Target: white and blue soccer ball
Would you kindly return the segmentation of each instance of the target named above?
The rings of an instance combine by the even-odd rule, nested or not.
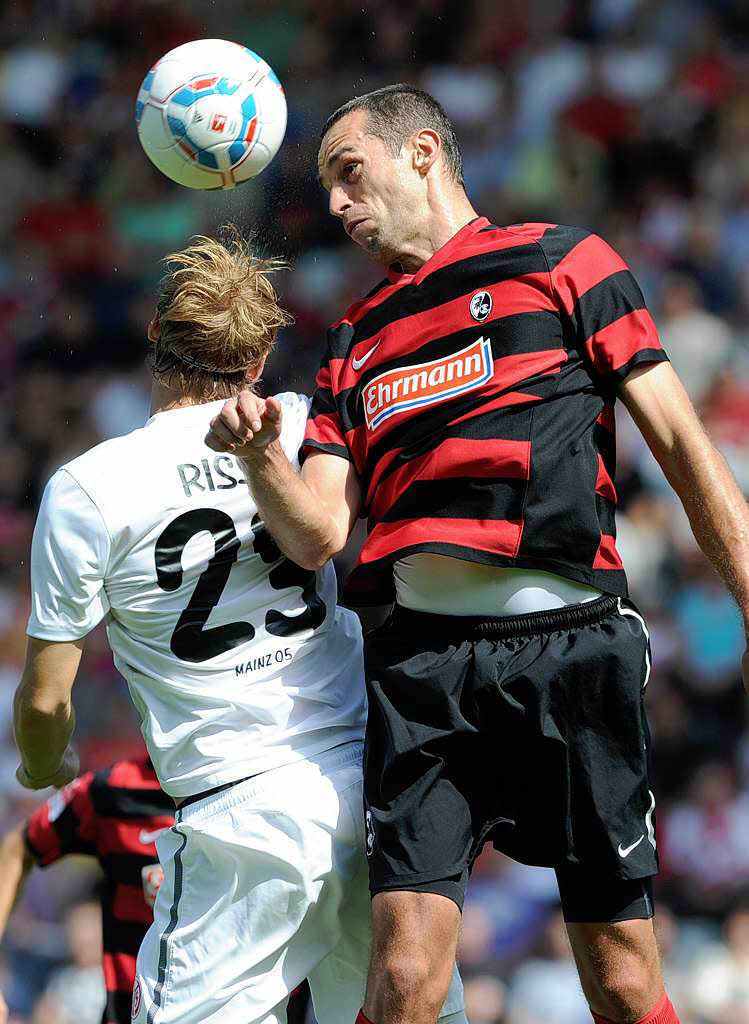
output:
[[[287,109],[283,88],[267,62],[243,45],[219,39],[203,39],[189,42],[169,51],[150,69],[141,86],[136,101],[135,117],[139,139],[147,156],[166,176],[181,185],[199,189],[230,189],[261,172],[270,162],[280,147],[286,129]]]

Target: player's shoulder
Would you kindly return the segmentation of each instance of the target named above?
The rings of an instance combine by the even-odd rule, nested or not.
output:
[[[607,241],[588,227],[578,225],[556,224],[522,224],[510,226],[506,229],[518,237],[536,241],[542,250],[550,271],[554,270],[565,259],[565,266],[571,269],[578,265],[582,266],[592,264],[600,266],[622,262],[621,258]]]
[[[117,471],[137,457],[137,453],[145,448],[148,444],[147,432],[143,426],[126,434],[105,440],[65,463],[59,468],[58,472],[66,473],[87,490],[106,481],[109,484],[118,477]]]

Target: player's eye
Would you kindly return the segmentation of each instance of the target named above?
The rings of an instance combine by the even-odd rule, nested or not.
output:
[[[342,173],[342,177],[344,181],[349,182],[355,180],[356,176],[357,176],[360,165],[358,161],[350,161],[343,166]]]

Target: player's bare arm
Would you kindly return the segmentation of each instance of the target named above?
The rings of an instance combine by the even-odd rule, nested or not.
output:
[[[681,500],[697,542],[723,579],[740,608],[749,638],[749,508],[725,460],[710,441],[681,382],[669,364],[665,362],[636,369],[621,386],[620,394],[667,478]],[[744,683],[749,692],[749,656],[745,655],[743,665]]]
[[[78,757],[69,745],[75,724],[75,715],[71,699],[71,693],[83,650],[84,639],[68,642],[47,641],[29,637],[24,671],[14,698],[14,731],[22,762],[17,771],[17,780],[26,788],[39,789],[51,786],[59,787],[67,784],[79,773]]]
[[[307,569],[317,569],[344,547],[359,511],[361,500],[359,483],[352,463],[345,459],[319,451],[313,451],[308,455],[300,475],[288,460],[279,442],[281,427],[281,405],[275,398],[263,399],[247,391],[237,398],[228,400],[219,415],[213,419],[206,443],[216,451],[230,451],[242,460],[250,479],[253,495],[263,518],[279,546],[291,560]]]
[[[34,860],[24,840],[24,822],[8,832],[0,844],[0,939],[4,935],[10,915],[24,885],[27,876],[34,865]],[[8,1008],[0,992],[0,1024],[5,1024],[8,1018]]]

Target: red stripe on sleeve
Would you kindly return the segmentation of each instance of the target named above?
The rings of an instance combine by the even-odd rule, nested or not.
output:
[[[413,545],[422,544],[425,537],[434,542],[440,542],[474,548],[491,553],[513,557],[517,554],[523,530],[523,523],[519,520],[475,520],[440,518],[424,519],[378,524],[374,527],[360,553],[357,565],[366,565]]]
[[[331,374],[329,365],[325,362],[318,370],[315,381],[315,386],[318,388],[327,389],[331,389]]]
[[[595,492],[615,504],[617,503],[617,496],[614,484],[605,466],[601,455],[598,453],[598,473],[595,488]]]
[[[49,806],[45,803],[33,813],[28,820],[26,832],[27,840],[41,865],[45,866],[58,860],[63,854],[57,832],[49,821]]]
[[[311,441],[323,444],[334,444],[346,447],[346,442],[337,413],[322,413],[307,421],[304,443]]]
[[[594,334],[585,341],[586,349],[596,371],[603,376],[610,374],[626,364],[635,354],[643,349],[661,349],[656,327],[651,316],[647,310],[641,308],[623,316]]]
[[[42,867],[52,863],[72,850],[77,849],[77,843],[94,844],[96,837],[96,818],[89,794],[93,773],[89,772],[79,777],[53,795],[30,817],[27,828],[27,838]],[[65,828],[65,834],[69,840],[67,844],[63,842],[55,823],[61,815],[73,813],[74,829]]]
[[[599,547],[593,562],[592,569],[613,570],[622,570],[623,566],[615,545],[615,538],[610,535],[602,535]]]
[[[382,517],[414,481],[465,477],[529,479],[531,442],[495,439],[487,440],[474,440],[458,438],[448,438],[436,448],[418,458],[409,461],[384,479],[375,493],[370,509],[370,516],[376,520]]]
[[[590,289],[611,275],[628,269],[627,264],[612,248],[597,235],[588,235],[570,251],[551,272],[552,284],[566,312],[570,315],[578,299]]]

